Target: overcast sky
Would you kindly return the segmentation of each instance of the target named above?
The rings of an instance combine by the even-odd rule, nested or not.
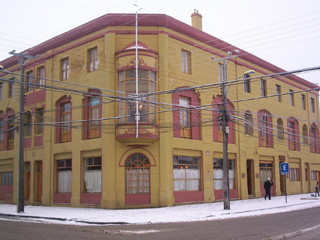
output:
[[[320,0],[270,0],[266,1],[248,0],[144,0],[53,0],[11,0],[2,2],[0,17],[1,22],[0,37],[0,60],[10,57],[9,52],[14,49],[18,52],[23,51],[44,41],[107,13],[133,13],[138,9],[132,4],[137,3],[141,13],[164,13],[188,24],[191,23],[191,15],[196,8],[203,16],[203,31],[234,45],[288,71],[316,66],[320,66],[319,58],[320,54]],[[320,70],[315,72],[300,74],[299,76],[316,84],[320,84]]]

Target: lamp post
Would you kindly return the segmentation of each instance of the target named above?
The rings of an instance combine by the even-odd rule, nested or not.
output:
[[[228,54],[230,56],[215,60],[214,57],[212,58],[214,62],[220,62],[220,74],[221,80],[220,78],[221,84],[221,105],[220,109],[222,134],[223,138],[222,140],[223,144],[223,182],[224,210],[230,210],[230,200],[229,177],[229,171],[228,148],[228,136],[229,130],[228,125],[227,102],[227,97],[228,89],[226,88],[227,78],[227,67],[226,60],[233,58],[238,57],[239,50],[234,50],[235,55],[233,52],[228,52]],[[244,75],[248,76],[255,72],[252,70],[244,72]]]

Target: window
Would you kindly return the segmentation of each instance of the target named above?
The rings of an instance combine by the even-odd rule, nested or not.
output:
[[[72,192],[72,163],[71,159],[67,159],[63,160],[58,160],[56,161],[57,177],[57,192],[60,193],[68,193]]]
[[[98,68],[99,61],[98,58],[98,51],[97,47],[95,47],[88,50],[88,56],[87,54],[88,60],[88,72],[96,71]]]
[[[311,171],[311,180],[313,181],[317,181],[318,179],[318,171]]]
[[[250,76],[249,74],[245,74],[244,77],[244,91],[248,93],[251,93],[251,83]]]
[[[225,65],[223,63],[219,63],[218,67],[219,81],[219,82],[223,82],[226,81],[226,76],[224,76],[225,72]]]
[[[283,140],[284,138],[284,129],[283,122],[281,118],[278,118],[277,123],[277,136],[279,140]]]
[[[181,69],[183,73],[186,73],[191,74],[191,53],[188,51],[182,49],[181,52],[181,67],[182,67]]]
[[[191,136],[191,129],[190,122],[191,124],[190,107],[190,99],[185,97],[180,97],[179,101],[180,109],[180,119],[181,131],[180,136],[190,138]]]
[[[44,86],[46,82],[45,75],[45,67],[39,67],[38,69],[37,67],[36,83],[37,84],[36,87],[37,88],[41,87],[39,86]]]
[[[270,113],[264,110],[258,112],[258,117],[259,141],[259,146],[264,147],[273,147],[273,142],[272,123],[272,118]]]
[[[36,108],[35,111],[35,123],[34,130],[35,134],[43,134],[44,127],[43,123],[44,125],[44,110],[41,106],[41,108]]]
[[[25,92],[31,92],[33,90],[34,78],[33,71],[30,71],[26,73],[25,80]]]
[[[212,126],[213,134],[213,141],[217,142],[221,142],[223,137],[222,130],[222,110],[221,97],[219,96],[214,98],[212,103],[213,105],[212,113],[213,115],[213,128]],[[233,144],[235,143],[235,124],[233,120],[234,110],[234,105],[228,101],[227,100],[226,107],[226,112],[228,121],[227,122],[226,132],[228,133],[228,143]]]
[[[315,113],[315,99],[311,97],[311,109],[312,113]]]
[[[8,82],[8,98],[10,98],[14,96],[14,82],[12,82],[16,79],[12,78],[14,79],[9,79],[12,81]]]
[[[313,123],[310,128],[310,151],[313,153],[319,153],[319,134],[317,126]]]
[[[182,156],[173,156],[173,169],[174,187],[174,191],[199,191],[200,189],[201,176],[200,171],[200,158],[198,157]]]
[[[306,98],[304,94],[301,94],[301,99],[302,109],[305,110],[306,110]]]
[[[131,155],[126,161],[125,165],[126,171],[126,193],[129,194],[150,193],[150,162],[148,158],[144,155],[139,153],[138,153]]]
[[[27,111],[24,115],[24,136],[26,137],[30,137],[32,134],[32,115],[30,111]]]
[[[61,60],[61,80],[65,80],[69,79],[70,70],[69,59],[70,58],[65,58]]]
[[[277,98],[276,96],[277,102],[282,102],[282,97],[281,93],[282,95],[282,90],[280,85],[277,84],[276,86],[276,90]]]
[[[298,151],[300,150],[299,135],[299,124],[297,120],[293,118],[289,118],[288,121],[288,140],[289,150],[293,150]]]
[[[289,90],[290,94],[289,93],[290,99],[290,104],[291,106],[295,106],[294,91],[293,90]]]
[[[213,171],[214,185],[214,189],[217,190],[222,190],[223,188],[223,159],[219,159],[215,158],[213,160]],[[229,189],[234,189],[235,187],[235,161],[230,159],[228,159],[229,163],[229,168],[228,172],[229,176]]]
[[[300,169],[298,168],[294,168],[290,167],[289,170],[289,177],[290,181],[301,181],[300,178],[301,180],[300,173]]]
[[[244,117],[245,118],[244,129],[246,135],[253,135],[253,120],[251,112],[247,111],[246,110]]]
[[[0,185],[13,185],[13,172],[0,172]]]
[[[92,157],[90,158],[84,158],[84,187],[85,187],[83,192],[90,193],[96,193],[101,192],[101,179],[102,161],[101,157]]]
[[[4,128],[4,119],[2,118],[0,118],[0,150],[3,150],[3,146],[4,134],[5,129]]]
[[[273,173],[273,163],[271,162],[266,162],[260,161],[259,165],[260,177],[260,182],[263,183],[269,178],[272,179]]]
[[[263,97],[267,97],[267,81],[265,79],[261,79],[261,96]]]
[[[84,119],[87,120],[84,124],[84,139],[100,137],[101,135],[101,120],[99,120],[101,117],[102,106],[101,105],[101,98],[97,96],[94,95],[97,94],[102,94],[99,92],[93,92],[92,91],[93,95],[88,95],[84,100]]]
[[[308,129],[306,125],[304,123],[302,130],[303,128],[303,142],[304,144],[308,144]]]
[[[3,96],[3,82],[0,82],[0,100],[2,100]]]
[[[71,102],[71,98],[69,97],[63,97],[58,101],[56,105],[57,113],[57,122],[58,122],[56,130],[56,141],[59,143],[71,141],[71,125],[72,115]]]
[[[14,149],[14,144],[15,128],[15,117],[13,116],[9,116],[8,121],[8,133],[7,142],[8,140],[7,145],[7,149],[10,150]]]
[[[155,96],[153,95],[145,97],[138,99],[133,99],[136,92],[136,73],[135,69],[123,70],[125,71],[118,72],[118,90],[125,93],[119,96],[124,97],[133,98],[132,100],[124,101],[119,102],[119,116],[127,116],[119,119],[119,123],[131,123],[135,122],[136,106],[136,100],[138,100],[138,109],[140,116],[140,122],[147,123],[155,124],[155,105],[151,103],[155,101]],[[138,74],[138,78],[139,94],[156,92],[156,72],[149,70],[139,69]]]

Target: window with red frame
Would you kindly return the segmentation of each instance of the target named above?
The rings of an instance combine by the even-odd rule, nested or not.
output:
[[[288,122],[288,140],[289,150],[299,151],[299,135],[298,128],[299,130],[298,121],[294,119],[289,119]]]
[[[186,138],[195,139],[199,140],[201,138],[200,131],[200,110],[196,108],[200,105],[200,100],[196,92],[189,90],[191,91],[177,91],[172,94],[172,101],[175,107],[172,113],[174,126],[174,129],[173,133],[174,137],[181,137]]]
[[[319,153],[319,145],[318,147],[319,141],[319,132],[317,127],[314,123],[311,125],[310,132],[310,152],[315,153]]]
[[[267,147],[272,148],[273,146],[273,142],[272,123],[272,118],[270,113],[266,111],[260,111],[258,114],[259,126],[258,124],[259,134],[259,146],[262,147]]]
[[[57,122],[58,122],[56,131],[57,137],[57,142],[61,143],[71,141],[71,129],[72,123],[71,125],[72,115],[72,111],[71,98],[67,97],[65,97],[58,101],[56,106],[57,108]]]

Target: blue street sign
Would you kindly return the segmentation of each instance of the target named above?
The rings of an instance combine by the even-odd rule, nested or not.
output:
[[[280,163],[280,168],[282,176],[283,175],[285,175],[289,173],[289,163]]]

